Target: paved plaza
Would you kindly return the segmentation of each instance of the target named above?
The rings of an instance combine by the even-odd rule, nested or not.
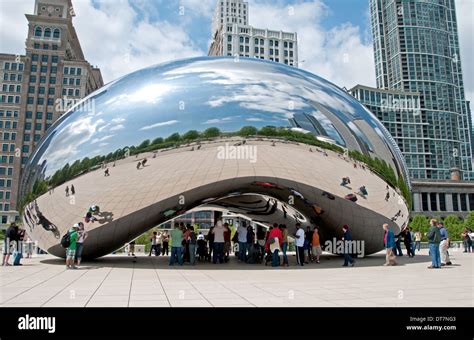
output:
[[[239,264],[233,257],[229,264],[217,265],[199,262],[196,266],[168,267],[166,257],[137,256],[135,263],[133,258],[122,255],[111,255],[92,262],[86,262],[79,270],[66,270],[62,260],[48,255],[39,256],[32,259],[24,259],[22,267],[0,267],[0,307],[212,307],[294,307],[298,306],[315,307],[366,307],[370,306],[421,307],[447,306],[452,307],[474,307],[474,256],[453,248],[451,252],[454,265],[437,270],[427,270],[430,260],[425,249],[412,260],[404,256],[398,259],[400,266],[383,267],[384,253],[378,253],[357,261],[355,267],[342,268],[342,259],[332,255],[324,255],[320,264],[311,264],[302,268],[295,265],[295,257],[290,255],[290,268],[273,268],[262,265]]]

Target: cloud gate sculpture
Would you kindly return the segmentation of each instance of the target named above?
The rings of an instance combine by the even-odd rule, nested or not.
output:
[[[388,223],[396,232],[408,221],[409,184],[403,158],[397,146],[381,123],[352,96],[324,79],[300,69],[262,60],[202,57],[171,62],[143,69],[118,79],[92,94],[63,115],[51,128],[36,149],[25,169],[21,185],[23,224],[28,233],[44,250],[63,258],[66,252],[60,245],[60,239],[75,222],[84,221],[89,234],[82,256],[94,259],[112,252],[151,228],[192,209],[226,209],[265,224],[286,223],[292,235],[297,220],[306,225],[319,224],[322,242],[341,236],[341,226],[350,225],[354,239],[365,240],[365,254],[379,251],[383,246],[382,223]],[[90,211],[93,205],[99,206],[99,211]]]

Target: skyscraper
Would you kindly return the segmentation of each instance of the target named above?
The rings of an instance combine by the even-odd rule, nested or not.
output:
[[[48,129],[71,105],[103,85],[103,81],[100,70],[92,66],[86,61],[71,18],[75,16],[71,0],[35,0],[34,14],[25,14],[28,21],[28,35],[26,41],[26,55],[18,56],[7,54],[0,54],[0,76],[3,81],[0,96],[0,122],[2,150],[0,162],[0,226],[4,226],[17,216],[18,202],[18,189],[21,169],[39,141]]]
[[[469,106],[465,98],[454,0],[370,0],[370,9],[373,35],[377,86],[379,89],[405,91],[419,94],[423,104],[419,121],[406,125],[406,129],[422,127],[422,140],[416,142],[416,153],[409,156],[419,165],[409,170],[415,178],[431,180],[449,180],[452,168],[459,168],[463,180],[474,179],[472,170],[470,133],[471,121]],[[421,148],[417,145],[423,143]]]
[[[209,49],[209,56],[233,56],[258,58],[286,64],[292,66],[298,66],[298,54],[297,33],[255,28],[248,24],[249,10],[248,3],[241,0],[220,0],[217,4],[213,20],[212,29],[213,40]]]

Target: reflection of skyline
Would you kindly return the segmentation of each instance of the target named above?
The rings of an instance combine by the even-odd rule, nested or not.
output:
[[[312,102],[328,108],[364,141],[364,136],[355,125],[348,124],[351,119],[363,118],[376,128],[378,123],[372,120],[370,114],[352,97],[323,79],[304,71],[269,62],[242,60],[236,63],[230,58],[210,58],[205,57],[169,63],[141,70],[119,79],[99,91],[99,95],[92,96],[98,112],[88,112],[68,113],[55,128],[52,138],[55,146],[47,150],[42,157],[47,160],[47,175],[59,169],[64,164],[86,156],[90,158],[112,152],[121,147],[136,145],[146,139],[165,138],[176,132],[183,133],[192,130],[202,131],[211,126],[217,126],[223,131],[230,132],[239,130],[242,126],[251,125],[260,128],[267,126],[291,126],[288,121],[301,114],[310,113],[323,136],[328,137],[344,147],[344,141],[334,126],[316,109]]]

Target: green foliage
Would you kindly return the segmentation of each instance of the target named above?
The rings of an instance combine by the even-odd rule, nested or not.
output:
[[[474,227],[474,211],[471,211],[464,221],[464,226],[468,228],[473,229]]]
[[[182,136],[183,141],[184,140],[195,140],[199,138],[200,136],[199,132],[195,130],[191,130],[187,132]]]
[[[238,133],[238,135],[243,136],[252,136],[257,135],[258,131],[258,129],[252,126],[243,126]]]
[[[203,133],[203,137],[206,138],[212,138],[217,137],[221,135],[221,133],[219,129],[215,127],[213,127],[206,129]]]
[[[151,144],[153,145],[157,145],[163,143],[164,141],[165,140],[161,137],[157,137],[159,138],[155,138],[152,142]]]
[[[180,134],[178,133],[173,133],[173,134],[169,136],[169,137],[164,140],[167,142],[179,142],[181,138]]]
[[[148,140],[143,141],[137,148],[139,149],[143,149],[147,148],[150,144],[150,140],[146,139]]]
[[[410,229],[414,232],[418,232],[417,231],[421,232],[423,241],[427,241],[425,235],[428,231],[430,227],[429,219],[427,216],[423,215],[418,215],[414,216],[409,224]]]
[[[448,231],[450,241],[458,241],[462,239],[461,234],[464,230],[464,226],[463,222],[458,216],[454,215],[448,215],[443,221],[444,224]]]

